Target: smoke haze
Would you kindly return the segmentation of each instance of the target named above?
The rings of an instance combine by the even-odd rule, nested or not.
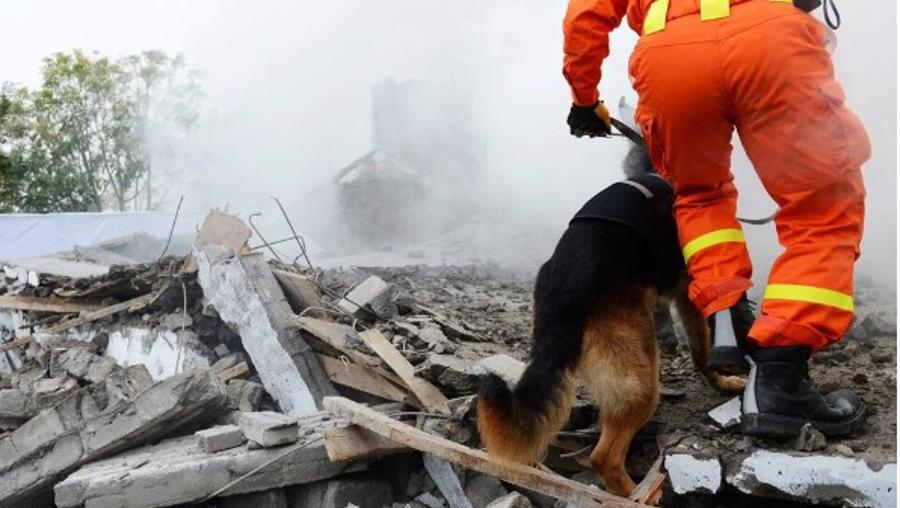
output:
[[[53,52],[81,48],[113,56],[154,48],[184,53],[190,66],[202,70],[206,112],[190,146],[189,172],[178,185],[186,203],[191,210],[224,205],[245,215],[260,209],[271,225],[277,211],[267,196],[275,195],[294,205],[352,161],[369,151],[372,145],[371,86],[387,77],[451,83],[472,95],[472,127],[482,149],[482,199],[501,206],[511,224],[533,223],[528,217],[562,229],[569,216],[592,194],[621,176],[620,163],[628,148],[623,140],[581,140],[570,137],[564,120],[571,100],[561,72],[562,20],[566,2],[545,0],[438,2],[416,0],[316,2],[173,1],[121,2],[113,0],[61,1],[36,0],[5,5],[1,79],[37,85],[40,59]],[[860,269],[886,282],[896,277],[896,3],[870,0],[838,1],[844,22],[834,55],[836,71],[847,94],[849,106],[861,117],[872,139],[873,157],[864,170],[869,193],[867,224]],[[612,104],[621,96],[637,102],[626,76],[628,56],[638,37],[623,25],[612,37],[612,55],[605,63],[601,94]],[[741,194],[739,212],[746,216],[765,216],[774,209],[742,152],[736,149],[734,169]],[[749,229],[751,251],[761,277],[779,249],[771,226]],[[539,257],[550,252],[557,238],[544,235],[534,247]],[[307,209],[297,224],[320,219]]]

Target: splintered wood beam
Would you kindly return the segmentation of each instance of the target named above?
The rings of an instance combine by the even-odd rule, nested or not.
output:
[[[366,458],[374,458],[411,450],[406,446],[392,441],[366,429],[355,425],[351,425],[343,427],[337,427],[324,430],[324,443],[329,459],[333,462],[349,461]]]
[[[451,414],[447,398],[432,384],[428,381],[415,375],[414,368],[399,352],[378,330],[370,329],[359,334],[362,339],[400,378],[403,382],[416,396],[429,411],[444,414]]]
[[[104,307],[95,303],[90,303],[80,302],[64,299],[45,298],[24,296],[8,295],[2,295],[0,298],[0,308],[4,308],[16,310],[46,312],[68,314],[76,314],[84,312],[93,312],[101,309]]]
[[[383,399],[398,402],[404,402],[408,396],[407,392],[368,369],[348,361],[344,361],[321,354],[316,354],[317,358],[328,376],[333,383],[376,396]]]
[[[591,507],[635,508],[647,506],[545,471],[518,463],[497,461],[482,451],[475,450],[441,437],[433,435],[403,423],[343,397],[324,397],[323,407],[337,416],[346,418],[355,424],[392,441],[435,456],[466,468],[490,475],[523,488],[538,492],[580,506]]]
[[[156,295],[155,293],[150,293],[91,312],[86,313],[77,318],[68,320],[43,330],[43,332],[50,334],[58,333],[65,330],[88,323],[125,311],[131,312],[144,308],[153,300]]]

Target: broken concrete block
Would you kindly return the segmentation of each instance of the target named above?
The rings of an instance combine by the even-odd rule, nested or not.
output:
[[[217,372],[222,372],[243,362],[247,361],[246,355],[238,352],[234,352],[222,357],[213,364],[211,368]]]
[[[346,508],[350,503],[361,508],[382,508],[390,504],[392,499],[390,486],[386,481],[374,479],[366,475],[353,475],[309,484],[289,490],[289,500],[291,508]]]
[[[841,457],[813,456],[799,456],[786,453],[758,450],[742,461],[738,470],[728,475],[725,481],[745,493],[771,497],[777,493],[789,498],[800,498],[815,504],[826,504],[860,506],[883,508],[896,506],[897,464],[887,464],[873,469],[863,460]]]
[[[512,492],[502,497],[497,499],[489,504],[486,508],[532,508],[532,503],[528,498],[517,492]]]
[[[453,353],[458,349],[458,345],[449,340],[440,328],[436,325],[429,325],[419,330],[415,337],[421,346],[437,353]]]
[[[240,419],[240,428],[248,439],[264,447],[270,447],[293,443],[298,440],[298,432],[297,419],[286,415],[270,411],[243,413]]]
[[[443,388],[446,393],[451,397],[473,393],[477,388],[479,379],[471,363],[450,355],[434,354],[429,355],[425,361],[417,367],[416,373]]]
[[[198,279],[206,297],[226,323],[240,335],[244,348],[258,371],[263,384],[285,413],[297,416],[315,413],[323,396],[335,394],[335,390],[311,349],[290,320],[292,314],[283,293],[264,258],[258,254],[239,256],[219,245],[197,243],[193,255],[199,266]]]
[[[238,426],[234,425],[213,427],[195,432],[198,446],[205,451],[209,453],[213,453],[235,447],[240,446],[245,440],[244,434]]]
[[[739,424],[741,420],[741,398],[737,396],[720,405],[708,412],[708,416],[712,419],[723,429],[731,428]]]
[[[476,365],[488,372],[496,375],[502,379],[510,386],[514,386],[523,373],[526,367],[525,363],[503,354],[498,354],[479,360]]]
[[[223,508],[288,508],[286,492],[282,489],[272,489],[265,491],[238,495],[219,498],[216,503],[217,506]]]
[[[220,358],[227,356],[230,352],[229,348],[224,344],[219,344],[215,346],[213,350],[217,357]]]
[[[665,467],[674,492],[680,494],[699,492],[714,494],[721,488],[722,477],[722,466],[717,458],[700,458],[684,453],[667,454],[665,461]]]
[[[354,317],[365,319],[372,319],[369,308],[379,316],[383,318],[390,318],[398,314],[398,310],[394,300],[396,296],[396,288],[376,276],[370,276],[351,290],[338,304],[343,311]]]
[[[147,368],[144,364],[134,364],[125,369],[128,381],[135,394],[142,392],[153,385],[154,381]]]
[[[232,405],[240,411],[245,412],[252,412],[257,410],[265,390],[262,385],[258,383],[250,381],[238,379],[232,379],[227,384],[227,392]]]
[[[141,394],[132,402],[109,407],[97,416],[86,418],[82,411],[84,397],[91,397],[91,387],[84,388],[68,397],[59,405],[43,411],[0,441],[0,506],[24,506],[36,497],[46,494],[52,486],[84,463],[157,439],[174,429],[187,427],[216,417],[226,406],[225,388],[212,371],[202,370],[176,376],[159,383]]]
[[[801,429],[797,439],[794,444],[794,448],[800,451],[804,451],[809,452],[821,450],[827,446],[827,442],[824,434],[815,428],[810,423],[806,423]]]
[[[314,429],[313,433],[305,437],[307,444],[285,455],[283,448],[249,450],[245,445],[210,454],[198,448],[193,435],[163,441],[158,444],[135,449],[86,465],[55,486],[55,504],[61,508],[116,506],[140,506],[146,508],[179,505],[198,502],[215,493],[219,497],[279,488],[321,480],[359,469],[359,464],[333,463],[329,460],[322,439],[323,429],[335,424],[322,420],[325,415],[319,413],[302,422],[302,427]]]
[[[31,402],[31,398],[25,393],[17,389],[2,389],[0,392],[0,418],[26,420],[32,417],[35,412]]]
[[[107,376],[114,370],[121,369],[112,359],[94,354],[83,348],[72,348],[66,350],[55,356],[53,360],[56,369],[62,370],[75,377],[93,383],[99,383],[104,381]]]
[[[185,314],[184,312],[175,312],[164,315],[159,324],[163,327],[172,331],[183,329],[189,327],[193,324],[192,319],[189,314]]]
[[[429,492],[424,492],[416,497],[415,501],[428,508],[443,508],[446,504],[443,499],[438,498]]]
[[[80,388],[76,380],[71,378],[46,378],[36,381],[33,386],[32,397],[33,406],[37,410],[41,410],[56,405],[71,394]]]
[[[503,485],[501,481],[495,477],[483,474],[476,474],[468,479],[465,486],[465,494],[472,504],[473,508],[486,508],[493,501],[507,495],[507,490]]]

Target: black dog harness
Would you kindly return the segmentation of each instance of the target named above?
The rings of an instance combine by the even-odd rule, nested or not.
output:
[[[672,205],[674,201],[674,192],[672,186],[661,177],[655,174],[645,174],[612,184],[588,200],[570,221],[570,225],[578,221],[601,220],[615,222],[632,228],[648,242],[652,250],[657,269],[663,270],[675,264],[683,263],[674,219],[672,215]]]

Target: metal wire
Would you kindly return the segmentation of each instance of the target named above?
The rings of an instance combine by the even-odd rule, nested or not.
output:
[[[248,221],[254,231],[260,239],[273,255],[279,262],[284,263],[284,262],[272,246],[266,241],[264,237],[254,223],[252,218],[263,215],[261,212],[253,212],[248,217]]]
[[[296,240],[301,253],[305,259],[309,269],[315,271],[315,270],[307,254],[305,241],[296,231],[288,215],[279,199],[274,196],[270,196],[277,204],[283,216]]]
[[[163,258],[169,248],[176,224],[180,211],[183,202],[184,196],[182,195],[179,200],[173,219],[167,239],[166,243],[163,250],[157,259],[157,262]]]

